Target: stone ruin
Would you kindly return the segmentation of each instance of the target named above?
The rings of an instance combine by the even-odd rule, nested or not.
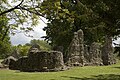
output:
[[[35,53],[41,50],[39,45],[37,44],[33,44],[35,45],[31,45],[33,46],[29,49],[28,55],[29,57],[30,53]]]
[[[63,49],[64,48],[60,47],[57,49],[54,50],[60,50],[58,51],[49,51],[51,52],[46,51],[42,51],[39,46],[39,45],[36,44],[32,46],[28,52],[28,56],[24,57],[18,57],[12,56],[8,61],[9,69],[24,71],[29,71],[27,72],[34,71],[46,72],[49,71],[60,71],[65,70],[70,68],[68,67],[79,66],[93,66],[106,65],[115,64],[116,62],[116,61],[113,54],[112,39],[111,37],[107,36],[106,35],[105,43],[106,44],[102,45],[98,43],[94,42],[90,45],[86,45],[84,42],[84,34],[82,30],[81,29],[74,33],[74,37],[69,46],[67,51],[68,55],[66,59],[67,59],[65,64],[64,62],[63,55],[61,51],[63,51]]]
[[[48,52],[46,51],[41,51],[38,49],[37,48],[39,47],[32,46],[29,51],[29,53],[27,57],[22,57],[16,61],[11,61],[9,67],[9,69],[24,71],[29,71],[27,72],[34,71],[38,71],[42,72],[51,71],[58,71],[65,70],[67,69],[65,65],[64,66],[63,55],[61,52],[55,51]]]
[[[84,52],[84,47],[83,40],[84,42],[83,38],[83,34],[82,30],[78,30],[80,31],[74,33],[74,37],[71,43],[70,44],[69,48],[68,49],[68,54],[69,52],[68,59],[68,64],[71,64],[68,66],[84,66],[86,62],[85,63]]]
[[[16,49],[14,50],[13,50],[12,54],[3,60],[1,63],[3,67],[4,68],[8,68],[11,61],[16,61],[21,57],[18,50]]]
[[[106,39],[104,46],[101,45],[101,44],[94,42],[89,46],[85,44],[84,43],[84,35],[82,30],[81,29],[79,30],[78,31],[74,33],[74,37],[71,43],[70,44],[70,45],[67,52],[68,52],[69,56],[68,54],[68,58],[67,65],[72,66],[81,66],[96,65],[104,65],[115,64],[116,62],[114,57],[113,56],[113,51],[112,42],[112,38],[108,37]]]
[[[93,42],[90,46],[89,51],[87,49],[88,53],[86,57],[86,58],[88,65],[103,65],[102,55],[100,54],[102,54],[101,51],[101,45],[98,43]]]
[[[105,43],[102,48],[102,56],[104,66],[105,65],[109,65],[117,63],[116,62],[114,55],[113,56],[114,50],[112,46],[112,37],[108,36],[106,36],[105,39]]]

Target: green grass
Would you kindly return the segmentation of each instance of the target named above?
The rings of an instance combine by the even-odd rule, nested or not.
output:
[[[91,66],[79,67],[75,67],[71,69],[66,71],[54,72],[21,72],[13,70],[9,70],[3,69],[0,70],[0,80],[120,80],[120,62],[116,63],[118,64],[107,66]]]

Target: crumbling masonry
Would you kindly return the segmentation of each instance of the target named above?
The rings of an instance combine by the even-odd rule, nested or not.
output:
[[[112,38],[107,36],[105,42],[105,44],[103,46],[98,43],[94,42],[89,46],[85,44],[84,43],[84,35],[82,30],[81,29],[79,30],[78,31],[74,33],[74,37],[71,43],[70,44],[69,48],[68,49],[68,55],[69,53],[68,58],[67,65],[72,66],[80,66],[95,65],[107,65],[114,64],[116,63],[115,59],[113,55],[112,39]]]
[[[28,52],[28,56],[17,59],[10,58],[9,63],[9,69],[11,69],[23,71],[55,71],[59,71],[68,69],[69,67],[78,66],[93,66],[106,65],[115,64],[116,62],[116,61],[113,54],[112,39],[111,37],[107,36],[106,35],[105,44],[103,46],[98,43],[94,42],[90,45],[89,46],[85,44],[84,43],[84,34],[82,30],[81,29],[74,33],[74,37],[69,46],[67,52],[68,54],[66,63],[64,63],[63,55],[62,52],[56,51],[49,51],[51,52],[45,51],[41,51],[39,45],[33,45]]]

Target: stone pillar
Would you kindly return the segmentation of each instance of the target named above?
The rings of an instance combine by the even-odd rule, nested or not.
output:
[[[105,42],[102,49],[102,55],[103,63],[104,65],[108,65],[116,63],[116,61],[113,55],[113,50],[112,41],[112,37],[108,36],[105,37]]]
[[[87,65],[85,66],[89,65],[90,61],[90,56],[89,52],[90,48],[88,45],[84,45],[84,56],[86,63],[85,65]]]
[[[79,43],[79,49],[81,62],[83,66],[84,66],[86,62],[84,58],[84,34],[82,30],[81,29],[77,31],[78,35]]]
[[[81,65],[79,62],[80,57],[78,56],[80,55],[79,50],[79,41],[77,32],[74,32],[74,37],[71,43],[70,44],[69,49],[68,47],[68,51],[69,57],[68,55],[69,59],[68,63],[69,61],[68,65],[69,64],[72,66],[77,66]]]
[[[103,65],[101,53],[101,48],[100,50],[101,46],[99,43],[93,42],[90,47],[90,54],[89,52],[90,59],[90,63],[93,65]]]
[[[71,64],[73,66],[84,66],[85,61],[84,56],[84,41],[83,43],[84,39],[83,40],[84,36],[83,38],[84,35],[82,30],[78,30],[80,31],[74,33],[74,37],[71,43],[70,44],[69,49],[68,47],[69,61],[68,60],[69,64]]]

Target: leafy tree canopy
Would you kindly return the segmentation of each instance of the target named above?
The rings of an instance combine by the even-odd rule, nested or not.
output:
[[[45,28],[44,27],[45,32],[46,30],[47,36],[45,36],[46,39],[51,42],[52,45],[62,46],[66,49],[71,41],[72,37],[73,37],[73,33],[80,29],[82,29],[84,33],[85,37],[85,42],[86,44],[90,44],[93,42],[97,42],[104,43],[104,38],[107,34],[107,36],[111,36],[115,38],[119,36],[120,32],[120,14],[119,16],[120,10],[120,1],[118,0],[107,0],[109,1],[103,0],[60,0],[43,0],[43,2],[42,2],[39,0],[12,0],[12,2],[17,4],[19,4],[14,6],[9,4],[8,0],[1,0],[0,3],[2,4],[1,7],[2,8],[1,11],[0,15],[2,15],[6,14],[8,19],[12,20],[14,22],[15,20],[15,24],[11,24],[10,29],[14,29],[15,30],[18,26],[16,25],[23,24],[26,22],[30,23],[30,26],[37,24],[38,18],[40,18],[40,16],[45,17],[49,22]],[[32,30],[32,28],[30,27],[24,27],[22,25],[20,29],[27,31]]]
[[[95,42],[104,43],[104,39],[106,35],[109,36],[111,36],[115,38],[119,36],[120,32],[119,21],[120,23],[120,17],[119,13],[120,13],[119,7],[120,9],[120,4],[119,0],[112,1],[98,0],[61,0],[45,0],[41,5],[42,14],[44,14],[44,15],[49,21],[48,25],[44,28],[45,32],[46,30],[47,36],[45,36],[46,39],[51,41],[53,46],[56,45],[60,46],[58,45],[64,46],[64,48],[67,48],[73,36],[73,33],[80,29],[82,29],[84,33],[85,37],[85,42],[86,44],[90,44],[93,42]],[[49,3],[49,7],[48,5]]]
[[[27,34],[28,32],[33,30],[33,27],[37,25],[39,22],[39,18],[40,20],[42,15],[40,10],[42,9],[40,9],[41,1],[39,0],[1,0],[0,3],[0,8],[1,8],[0,12],[0,16],[6,15],[6,16],[9,21],[9,26],[10,30],[9,28],[10,33],[14,34],[17,33],[22,32],[28,35],[29,37],[29,34]],[[22,30],[18,32],[17,30]]]
[[[9,35],[9,31],[8,20],[6,17],[7,16],[0,16],[0,58],[6,58],[10,53],[11,55],[11,44]]]

